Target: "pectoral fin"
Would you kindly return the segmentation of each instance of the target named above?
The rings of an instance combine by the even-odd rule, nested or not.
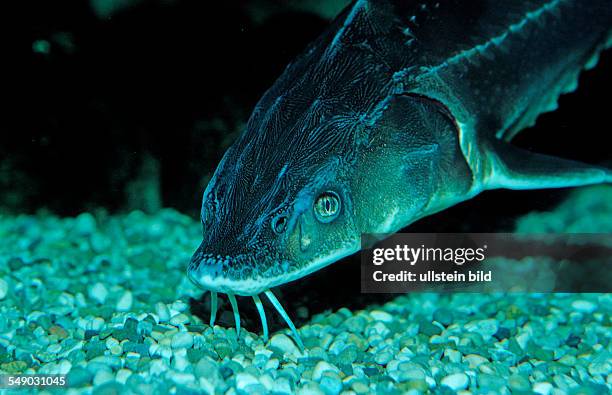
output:
[[[530,189],[573,187],[595,184],[606,183],[612,183],[612,170],[551,156],[531,152],[500,141],[492,142],[493,154],[490,158],[490,171],[484,183],[486,189],[502,188],[513,189]]]

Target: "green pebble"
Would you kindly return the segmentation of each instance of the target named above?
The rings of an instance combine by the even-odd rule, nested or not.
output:
[[[375,367],[367,367],[363,369],[363,370],[366,375],[370,377],[380,375],[380,373],[381,373],[379,369]]]
[[[104,355],[106,348],[105,344],[101,342],[97,341],[89,342],[86,346],[86,359],[89,360]]]
[[[166,326],[160,325],[156,325],[153,327],[153,331],[160,332],[160,333],[164,333],[170,330],[171,329]]]
[[[93,389],[92,395],[119,395],[124,393],[123,385],[115,381],[110,381],[105,383],[100,386]]]
[[[536,348],[532,353],[532,356],[539,360],[544,361],[552,361],[554,357],[554,353],[553,350],[549,350],[540,348]]]
[[[433,324],[433,323],[426,321],[419,324],[419,333],[429,337],[436,335],[439,335],[442,331],[438,326]]]
[[[498,390],[506,386],[506,380],[496,375],[486,374],[482,373],[477,376],[477,379],[479,388],[483,389]]]
[[[337,367],[347,376],[353,375],[353,373],[354,373],[352,364],[343,363],[339,363],[338,365],[337,363]]]
[[[149,348],[147,345],[140,343],[135,343],[131,341],[129,341],[123,344],[123,350],[125,353],[130,352],[134,352],[139,354],[142,356],[148,355],[148,352]]]
[[[8,362],[1,365],[0,368],[6,371],[7,373],[12,374],[21,373],[28,368],[28,366],[26,362],[22,361],[11,361],[13,362]]]
[[[106,339],[113,334],[113,329],[111,328],[104,328],[99,334],[99,338],[100,340],[104,340]]]
[[[581,340],[581,338],[580,337],[573,334],[570,334],[565,343],[569,346],[572,347],[576,347],[580,344]]]
[[[45,316],[41,316],[37,321],[38,325],[44,329],[46,331],[53,325],[51,320],[49,316],[47,315],[43,315]]]
[[[453,312],[449,309],[443,308],[439,308],[434,312],[433,316],[433,320],[438,322],[446,327],[453,323]]]
[[[493,336],[498,340],[501,340],[506,339],[510,337],[511,333],[509,329],[504,327],[499,327],[497,331]]]
[[[360,316],[352,316],[345,321],[343,325],[349,332],[356,333],[363,333],[365,329],[366,325],[366,319]]]
[[[137,372],[148,372],[152,359],[150,357],[146,356],[144,357],[142,357],[138,362]]]
[[[532,388],[529,381],[526,377],[516,374],[515,375],[511,375],[508,379],[508,386],[514,391],[528,391]]]
[[[337,355],[336,359],[338,363],[343,364],[351,364],[358,360],[359,351],[356,346],[352,345],[350,345],[346,347]]]
[[[405,391],[414,390],[425,392],[429,389],[429,387],[427,383],[424,379],[419,379],[415,380],[411,380],[404,382],[401,388],[405,390]]]
[[[66,330],[69,331],[75,329],[75,325],[73,321],[68,318],[64,316],[60,316],[55,319],[55,324],[60,326]]]
[[[6,348],[4,346],[0,345],[0,363],[4,363],[12,361],[13,359],[12,355],[8,353]]]
[[[221,359],[222,359],[232,354],[232,349],[229,343],[225,340],[220,340],[217,342],[215,342],[214,348],[217,353]]]
[[[83,367],[78,366],[71,369],[67,376],[67,382],[70,387],[82,387],[86,385],[90,384],[93,378],[93,374]]]
[[[26,265],[22,259],[18,257],[13,257],[9,259],[8,264],[8,265],[12,272],[13,271],[19,270],[21,268]]]

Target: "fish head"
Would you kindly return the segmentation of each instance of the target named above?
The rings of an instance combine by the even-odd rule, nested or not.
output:
[[[332,120],[309,125],[306,133],[292,122],[293,130],[283,132],[277,127],[270,129],[270,122],[255,122],[252,117],[246,130],[224,156],[204,192],[201,211],[201,220],[203,227],[203,241],[193,256],[188,269],[189,278],[204,290],[242,295],[254,295],[276,286],[302,277],[360,249],[360,234],[355,226],[350,186],[353,169],[346,129],[352,124]]]

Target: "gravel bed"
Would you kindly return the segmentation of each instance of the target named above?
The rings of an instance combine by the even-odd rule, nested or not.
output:
[[[193,219],[169,209],[152,216],[137,212],[119,216],[84,213],[75,218],[59,218],[48,214],[11,216],[0,215],[0,373],[68,374],[69,393],[113,394],[117,393],[242,394],[367,394],[372,392],[394,394],[605,394],[612,390],[612,359],[611,326],[612,294],[415,294],[401,296],[384,305],[355,311],[344,308],[311,317],[310,323],[298,328],[307,350],[300,352],[286,330],[274,333],[266,345],[259,334],[243,330],[237,341],[235,328],[211,327],[190,313],[189,300],[202,294],[185,276],[185,265],[200,240],[200,227]],[[612,187],[595,187],[578,191],[554,213],[531,214],[518,222],[517,230],[534,228],[552,231],[610,231],[612,220]],[[49,390],[56,394],[67,390]]]

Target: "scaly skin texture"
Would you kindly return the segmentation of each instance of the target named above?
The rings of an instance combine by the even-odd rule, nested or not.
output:
[[[491,0],[447,1],[379,1],[357,1],[349,6],[307,50],[291,64],[257,104],[243,134],[226,153],[204,193],[202,207],[203,241],[187,269],[191,279],[205,289],[231,294],[256,295],[275,286],[297,279],[360,249],[360,234],[396,232],[418,219],[492,188],[539,188],[583,185],[611,181],[607,170],[517,150],[507,143],[518,131],[532,124],[540,113],[553,109],[560,94],[574,90],[580,70],[594,65],[597,54],[609,45],[612,11],[608,0],[495,1]],[[339,198],[338,214],[327,223],[314,215],[317,199],[329,190]]]

